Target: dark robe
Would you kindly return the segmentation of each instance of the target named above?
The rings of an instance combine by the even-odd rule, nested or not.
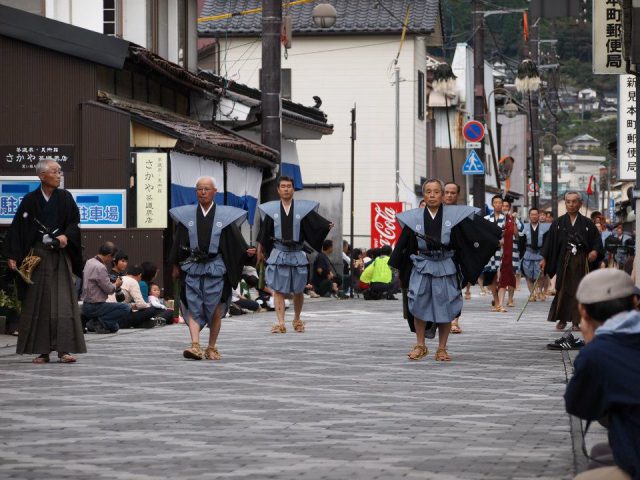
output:
[[[25,195],[12,222],[5,241],[5,255],[9,258],[15,260],[19,266],[36,242],[41,240],[43,235],[33,219],[34,217],[51,229],[59,228],[57,235],[65,234],[68,239],[68,245],[63,250],[69,259],[75,275],[81,276],[83,269],[79,210],[71,194],[62,188],[54,190],[48,203],[46,202],[40,188]]]
[[[459,285],[475,284],[486,264],[496,251],[503,231],[495,224],[477,215],[472,218],[466,218],[452,228],[448,249],[454,250],[453,260],[458,269],[460,280]],[[417,237],[410,228],[405,226],[396,244],[389,261],[389,266],[398,269],[400,281],[403,288],[408,286],[413,264],[410,256],[419,252]],[[440,224],[438,228],[437,219],[432,220],[425,207],[425,230],[428,225],[432,232],[436,234],[434,239],[439,243],[441,228],[442,209],[437,213],[440,217]],[[406,307],[405,316],[412,332],[415,332],[414,319]],[[435,243],[432,248],[440,248]],[[427,233],[431,237],[435,236]]]
[[[551,277],[556,276],[556,293],[549,312],[548,321],[554,322],[558,320],[566,322],[570,321],[577,326],[580,321],[575,296],[579,282],[588,272],[596,268],[597,264],[603,257],[603,250],[600,233],[590,219],[578,213],[575,224],[571,225],[569,214],[563,215],[554,221],[546,235],[541,254],[545,259],[545,273]],[[590,265],[587,260],[587,255],[594,250],[598,252],[598,258]],[[569,242],[580,245],[573,256]]]
[[[63,189],[57,189],[52,192],[50,199],[46,201],[40,188],[24,196],[11,225],[5,244],[5,254],[19,265],[31,251],[41,259],[31,277],[33,284],[27,285],[21,280],[19,281],[22,304],[16,353],[47,354],[53,351],[68,353],[85,353],[86,348],[77,300],[74,274],[80,277],[82,269],[80,222],[79,210],[71,194]],[[60,249],[45,248],[41,242],[45,230],[42,226],[46,227],[52,237],[64,235],[68,238],[67,247]],[[38,225],[33,219],[38,220],[42,225]]]
[[[224,279],[225,283],[221,298],[226,299],[230,296],[231,292],[240,281],[242,276],[243,266],[252,261],[245,251],[249,248],[239,228],[235,223],[231,223],[222,230],[219,243],[219,252],[222,256],[226,269]],[[188,250],[190,247],[188,231],[184,225],[178,222],[169,256],[169,264],[173,266],[187,259],[190,254]],[[208,252],[214,218],[215,205],[205,218],[199,205],[197,216],[198,242],[199,249],[203,252]],[[182,280],[186,274],[181,269]],[[186,299],[182,294],[182,300],[186,303]]]
[[[322,245],[330,230],[330,221],[324,218],[315,211],[311,211],[304,217],[300,220],[300,232],[299,241],[306,243],[318,252],[322,250]],[[266,214],[261,222],[257,240],[264,249],[267,258],[273,248],[275,231],[273,219]],[[293,238],[293,215],[285,216],[282,205],[281,203],[282,220],[282,233],[285,240]],[[291,222],[291,236],[286,238],[288,228],[286,222]]]
[[[289,210],[289,214],[287,214],[281,201],[280,204],[280,212],[281,226],[282,240],[293,240],[293,211],[294,203],[293,199]]]

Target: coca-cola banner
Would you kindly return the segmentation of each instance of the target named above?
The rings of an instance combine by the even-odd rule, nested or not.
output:
[[[371,202],[371,248],[378,248],[385,245],[395,246],[400,235],[401,229],[399,224],[396,219],[396,214],[402,212],[402,202]]]

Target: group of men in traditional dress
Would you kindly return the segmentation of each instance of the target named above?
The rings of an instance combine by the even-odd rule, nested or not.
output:
[[[512,215],[499,196],[492,198],[494,213],[483,218],[477,208],[457,205],[460,187],[454,183],[445,184],[432,178],[423,184],[424,207],[402,212],[396,216],[403,229],[388,264],[397,269],[406,292],[406,317],[417,341],[407,357],[417,360],[427,355],[426,338],[440,337],[435,357],[439,362],[452,360],[446,348],[449,334],[462,332],[458,322],[462,308],[462,289],[476,282],[482,272],[485,277],[485,285],[493,286],[495,308],[501,311],[505,292],[515,287],[515,247],[521,235],[527,239],[522,268],[533,297],[541,293],[539,279],[543,272],[556,277],[557,294],[549,311],[549,320],[557,321],[560,330],[570,321],[576,329],[579,321],[575,296],[578,283],[603,254],[600,236],[593,223],[579,213],[581,198],[575,191],[565,194],[567,213],[548,226],[540,223],[537,209],[530,209],[528,224],[524,225]],[[293,179],[283,176],[277,182],[278,200],[258,205],[261,221],[256,248],[247,245],[240,228],[247,218],[246,210],[215,204],[216,180],[210,177],[198,178],[195,188],[197,204],[172,208],[170,214],[177,225],[169,258],[173,277],[182,279],[181,303],[189,329],[192,344],[182,353],[186,359],[221,359],[217,341],[232,290],[241,278],[243,265],[256,260],[265,264],[266,285],[274,291],[277,322],[270,331],[275,334],[286,334],[285,297],[293,296],[294,314],[292,325],[295,332],[306,331],[301,316],[309,269],[305,245],[319,251],[333,224],[318,214],[318,202],[294,199]],[[10,268],[16,270],[25,259],[37,257],[41,263],[34,269],[33,284],[27,287],[22,310],[17,353],[39,354],[34,363],[48,363],[50,351],[57,351],[61,362],[70,363],[77,361],[72,354],[86,352],[76,295],[74,275],[81,275],[82,265],[78,209],[70,193],[60,187],[61,168],[54,160],[43,160],[36,167],[42,186],[24,197],[10,228],[5,247]],[[200,331],[208,326],[210,330],[207,347],[200,347]]]

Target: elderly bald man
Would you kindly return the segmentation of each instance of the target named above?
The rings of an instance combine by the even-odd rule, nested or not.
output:
[[[170,209],[170,215],[177,225],[169,261],[173,265],[172,278],[182,277],[183,288],[181,298],[188,311],[187,319],[191,340],[191,347],[183,351],[184,358],[195,360],[219,360],[221,357],[216,345],[221,326],[221,320],[229,305],[232,291],[240,280],[243,264],[255,253],[255,249],[248,247],[239,229],[248,216],[246,211],[231,206],[216,205],[214,201],[217,191],[215,178],[210,177],[200,177],[195,184],[197,205],[187,205]],[[208,347],[203,351],[199,342],[200,332],[207,325],[210,329]]]

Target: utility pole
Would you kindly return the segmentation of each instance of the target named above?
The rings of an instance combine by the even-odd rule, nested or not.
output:
[[[485,119],[484,100],[484,14],[482,10],[482,3],[478,0],[473,0],[473,25],[475,33],[473,42],[474,56],[474,119],[484,123]],[[473,175],[473,202],[475,207],[480,208],[484,215],[485,197],[485,175]],[[485,145],[482,141],[479,155],[480,159],[486,167]]]
[[[262,47],[261,92],[261,143],[277,151],[278,153],[277,168],[280,173],[281,161],[281,47],[282,10],[281,0],[262,0]],[[276,188],[276,181],[271,181],[263,184],[261,196],[264,201],[277,199]]]
[[[555,144],[559,144],[558,135],[558,126],[557,113],[559,109],[559,102],[558,98],[559,86],[559,63],[557,47],[557,40],[549,40],[546,42],[552,44],[552,51],[551,64],[556,66],[549,70],[548,80],[550,96],[549,105],[551,111],[550,126],[551,133],[554,138]],[[552,145],[551,152],[551,207],[554,218],[558,217],[558,152]],[[553,36],[555,36],[555,31],[556,25],[554,20],[552,20],[552,28]],[[544,184],[544,178],[541,178],[540,184]],[[542,43],[539,39],[539,45]]]
[[[351,110],[351,160],[350,193],[350,265],[349,269],[350,279],[350,298],[354,297],[353,287],[354,283],[354,228],[355,208],[354,204],[355,176],[355,144],[357,136],[356,114],[357,112],[355,103],[354,106]]]
[[[531,134],[531,174],[534,187],[532,202],[532,208],[539,208],[538,200],[540,192],[539,191],[540,186],[539,177],[539,167],[536,158],[537,149],[536,134],[540,131],[539,124],[539,112],[538,93],[535,91],[529,92],[530,108]],[[531,26],[531,32],[529,41],[530,45],[529,47],[531,59],[537,66],[539,63],[539,19]]]
[[[400,67],[396,64],[394,68],[395,80],[395,107],[396,105],[395,114],[395,201],[400,202],[399,190],[400,178]]]

